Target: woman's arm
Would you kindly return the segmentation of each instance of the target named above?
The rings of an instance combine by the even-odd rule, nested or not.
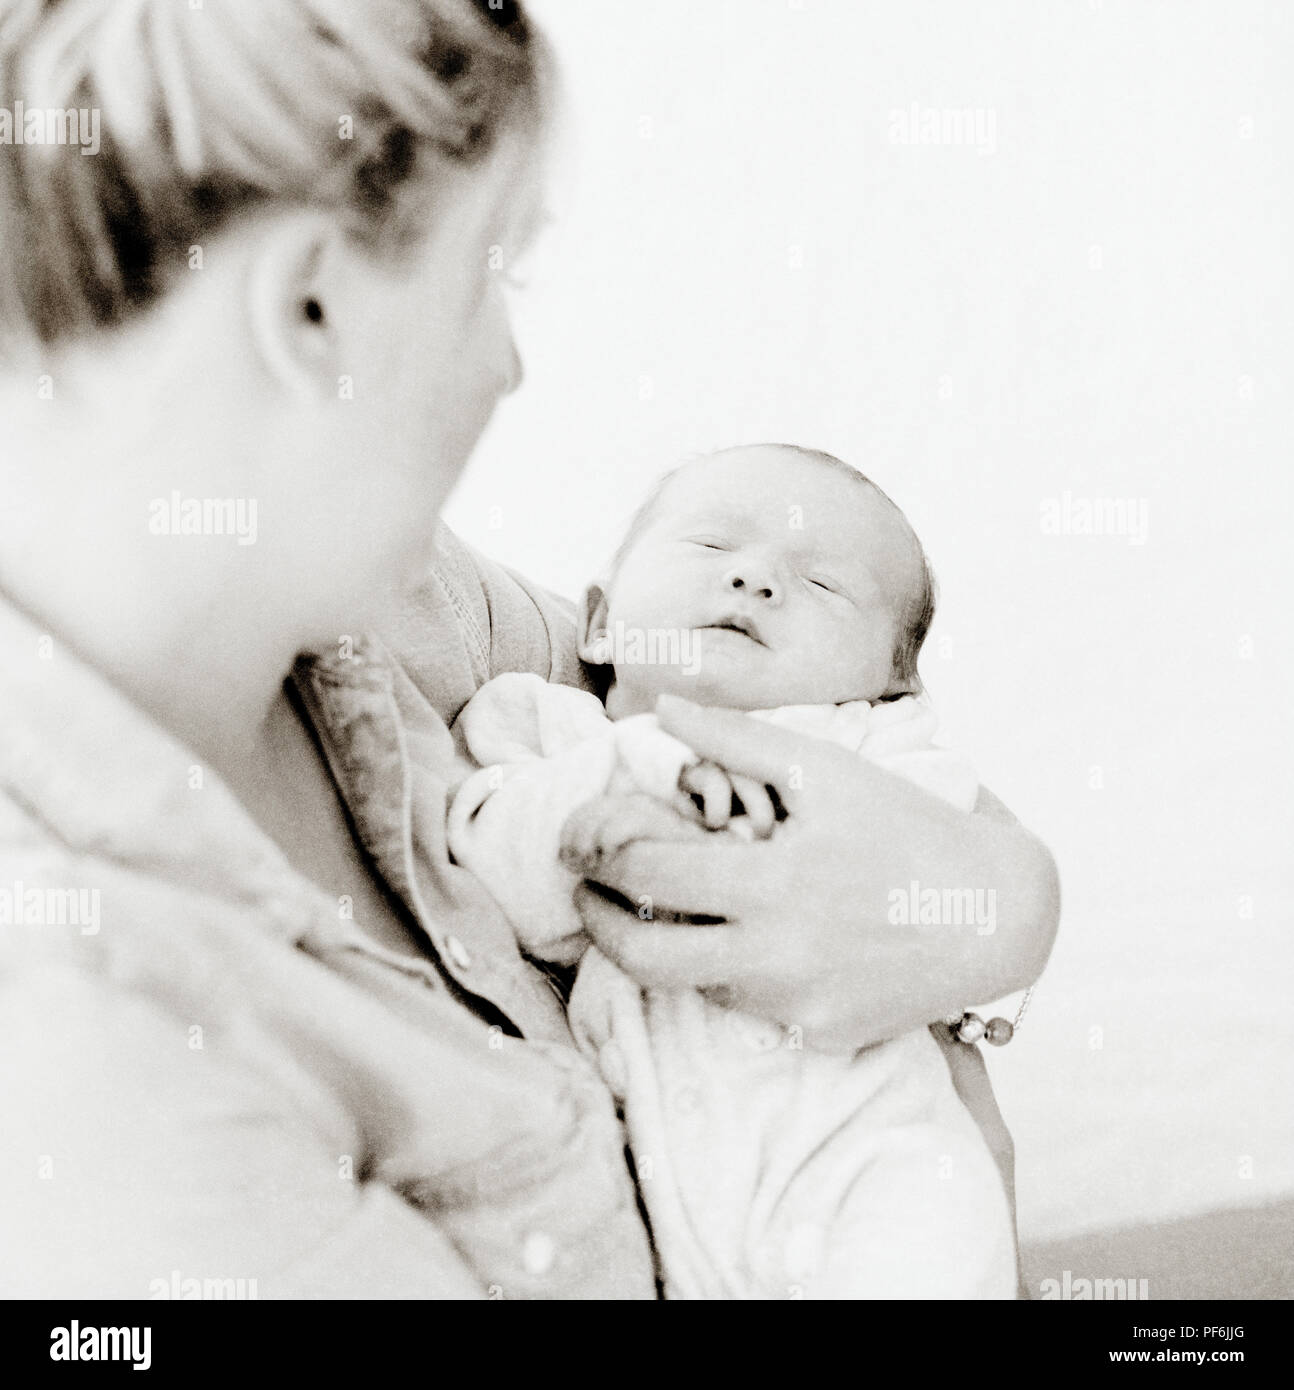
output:
[[[664,699],[658,711],[662,725],[706,758],[775,787],[789,815],[773,838],[744,846],[719,837],[685,844],[638,841],[585,866],[585,878],[626,898],[637,908],[631,913],[588,885],[578,895],[585,926],[603,950],[643,983],[706,988],[728,1003],[801,1030],[806,1040],[827,1050],[853,1050],[1026,987],[1041,974],[1060,919],[1056,868],[1048,851],[988,792],[969,816],[864,760],[844,758],[820,741],[769,727],[740,714]],[[918,892],[979,890],[992,915],[966,925],[908,925],[903,919],[914,883]],[[722,925],[697,927],[642,922],[638,905],[647,898],[656,909],[719,918]],[[615,814],[614,802],[602,801],[578,812],[568,827],[568,842],[589,844],[591,819]]]
[[[898,779],[807,738],[798,738],[730,712],[679,706],[662,714],[664,724],[703,755],[740,772],[744,760],[786,800],[799,797],[798,826],[754,847],[743,860],[719,839],[693,847],[698,889],[712,894],[751,930],[740,960],[748,974],[765,976],[749,997],[773,1017],[794,1017],[825,1045],[859,1046],[1023,988],[1037,977],[1047,959],[1058,923],[1059,897],[1055,866],[1048,852],[990,793],[982,791],[974,816],[962,815]],[[450,724],[491,671],[525,670],[572,683],[578,666],[569,607],[472,552],[443,527],[438,534],[438,568],[387,637],[406,670],[442,719]],[[690,954],[714,947],[675,926],[659,941],[637,916],[639,896],[652,897],[660,908],[700,903],[673,846],[639,842],[586,873],[612,889],[638,886],[632,914],[587,890],[581,895],[586,925],[640,979],[655,971],[690,984]],[[907,890],[913,880],[931,887],[996,886],[995,931],[990,935],[908,930],[889,925],[887,888]],[[760,965],[768,934],[783,946],[789,934],[801,971],[816,972],[806,984],[781,980],[773,953]],[[823,909],[788,916],[797,858],[831,861],[809,883],[802,907],[821,902]],[[725,879],[738,891],[757,887],[760,899],[741,905],[724,895]],[[823,771],[817,786],[803,778],[815,752]],[[617,812],[604,804],[581,813],[581,819]],[[585,845],[597,827],[585,823]]]

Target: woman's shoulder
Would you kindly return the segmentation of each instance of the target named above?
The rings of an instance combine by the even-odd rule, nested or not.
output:
[[[590,680],[577,655],[574,605],[468,546],[442,523],[437,530],[435,552],[424,578],[407,594],[398,611],[378,630],[384,646],[444,722],[451,725],[471,697],[492,678],[508,672],[530,673],[556,683],[590,690]]]

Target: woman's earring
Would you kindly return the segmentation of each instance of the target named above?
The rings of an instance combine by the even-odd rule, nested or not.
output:
[[[609,636],[603,634],[592,640],[589,649],[588,663],[596,665],[610,664],[612,656],[612,645]]]

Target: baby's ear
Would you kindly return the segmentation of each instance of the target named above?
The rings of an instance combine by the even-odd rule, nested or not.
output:
[[[577,618],[577,650],[582,660],[591,665],[606,665],[611,663],[612,650],[609,636],[606,629],[608,613],[607,599],[603,589],[597,585],[590,585],[584,593]]]

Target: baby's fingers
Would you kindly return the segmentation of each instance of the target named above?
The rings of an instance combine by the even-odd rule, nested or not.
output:
[[[563,828],[560,850],[562,860],[571,870],[583,874],[618,854],[625,846],[642,839],[674,840],[702,835],[702,831],[679,815],[674,809],[647,795],[639,794],[600,798],[577,808],[568,818]]]
[[[702,759],[714,762],[731,774],[738,773],[773,786],[786,810],[793,813],[802,797],[800,788],[816,784],[820,772],[824,779],[837,780],[835,769],[843,755],[820,739],[782,729],[731,709],[697,706],[676,696],[661,695],[655,709],[662,728],[694,750]]]
[[[740,774],[730,774],[732,789],[740,802],[750,823],[750,829],[755,839],[766,839],[771,835],[776,819],[776,809],[767,787],[758,781]]]
[[[733,785],[727,774],[715,764],[704,760],[684,768],[680,775],[679,788],[698,803],[703,822],[709,830],[722,829],[732,817]]]

